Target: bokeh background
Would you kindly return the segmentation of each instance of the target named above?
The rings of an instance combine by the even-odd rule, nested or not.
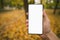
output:
[[[35,2],[35,0],[0,0],[0,40],[41,40],[43,39],[39,36],[41,35],[34,35],[28,34],[28,31],[26,25],[26,21],[27,15],[26,14],[28,11],[28,5],[30,4],[34,4]],[[60,0],[40,0],[40,4],[44,5],[44,9],[46,12],[50,20],[51,24],[51,30],[56,34],[59,39],[60,37]]]

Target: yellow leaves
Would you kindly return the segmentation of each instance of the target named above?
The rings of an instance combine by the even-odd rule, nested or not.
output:
[[[14,36],[14,34],[13,33],[9,33],[8,36],[8,38],[13,38]]]
[[[26,23],[26,18],[25,18],[25,14],[24,14],[25,12],[21,11],[21,10],[15,10],[15,11],[6,12],[5,14],[2,14],[2,16],[0,16],[1,20],[0,20],[0,25],[4,25],[4,22],[5,22],[5,26],[0,26],[2,29],[0,29],[1,32],[0,32],[0,38],[1,40],[5,40],[6,39],[7,40],[7,38],[9,38],[9,40],[37,40],[38,39],[40,40],[41,39],[40,36],[37,35],[30,35],[30,34],[28,34],[28,31],[25,22]],[[9,21],[7,22],[7,21]],[[6,38],[6,37],[8,37]],[[3,34],[3,35],[2,34]],[[1,36],[2,35],[2,36]]]

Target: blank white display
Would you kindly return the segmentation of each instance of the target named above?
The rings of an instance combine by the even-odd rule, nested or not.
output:
[[[28,10],[29,14],[28,17],[29,15],[28,19],[29,17],[29,22],[28,33],[31,34],[42,34],[42,22],[43,10],[43,6],[41,5],[30,4],[29,7],[29,12]]]

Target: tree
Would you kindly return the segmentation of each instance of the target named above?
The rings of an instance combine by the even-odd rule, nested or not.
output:
[[[25,12],[28,12],[28,0],[24,0],[24,6]]]
[[[0,0],[1,4],[1,8],[4,8],[4,0]]]
[[[56,4],[54,10],[54,15],[56,12],[56,10],[59,3],[59,0],[56,0]]]

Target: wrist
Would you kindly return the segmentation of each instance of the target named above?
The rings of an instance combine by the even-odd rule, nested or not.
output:
[[[50,30],[45,33],[44,34],[46,35],[50,33],[52,31]]]
[[[41,35],[42,40],[49,40],[49,38],[46,34],[42,34],[44,35]]]
[[[45,34],[48,36],[52,34],[54,32],[50,31],[48,32],[50,33]]]
[[[42,38],[45,40],[49,40],[49,37],[48,36],[52,34],[52,31],[49,31],[41,35],[41,39]]]

